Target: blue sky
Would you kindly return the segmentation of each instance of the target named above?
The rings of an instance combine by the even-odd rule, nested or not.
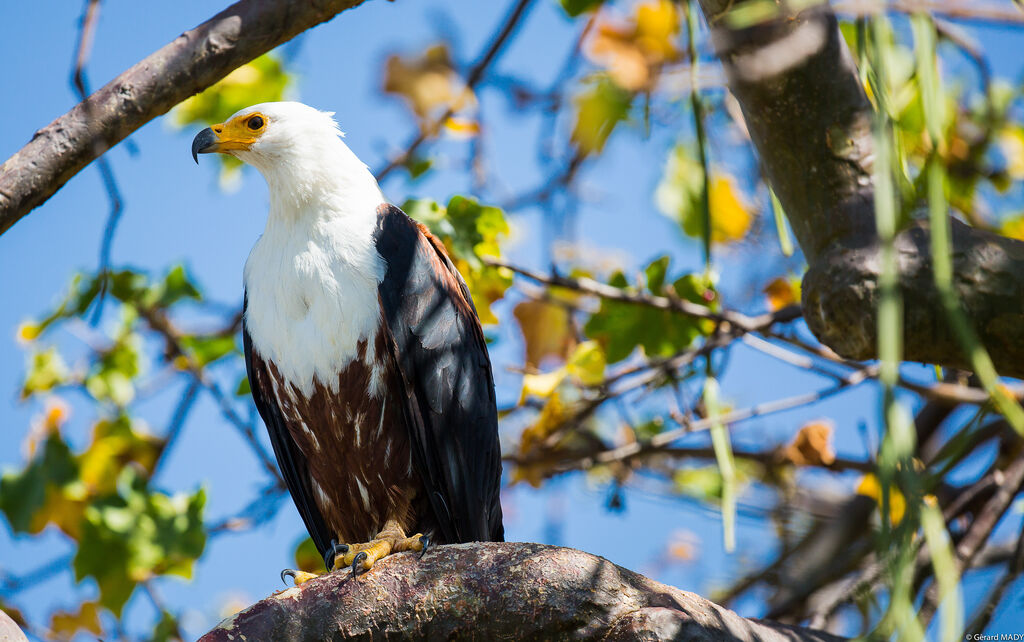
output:
[[[160,117],[131,136],[134,153],[123,143],[109,153],[126,206],[113,249],[114,263],[159,271],[183,261],[213,300],[240,303],[242,265],[265,220],[266,188],[258,174],[246,171],[236,192],[219,191],[213,162],[194,165],[188,151],[193,131],[178,131]],[[668,583],[706,595],[770,556],[775,544],[752,519],[741,517],[737,553],[724,554],[718,512],[644,488],[627,489],[625,511],[606,511],[607,488],[578,474],[553,481],[542,492],[519,486],[505,492],[507,539],[556,543],[583,549]],[[349,145],[372,169],[402,148],[414,131],[402,104],[380,93],[384,56],[390,52],[415,53],[444,35],[454,35],[458,60],[473,60],[506,10],[504,2],[391,3],[375,0],[307,33],[293,51],[299,100],[336,113]],[[76,270],[94,268],[108,205],[96,168],[90,167],[0,238],[0,468],[23,465],[22,442],[38,405],[16,402],[25,354],[13,339],[18,323],[48,310]],[[618,253],[632,269],[663,253],[673,254],[676,266],[700,267],[700,249],[655,209],[651,196],[676,134],[662,130],[646,140],[635,127],[616,133],[602,159],[584,170],[574,239],[597,254]],[[0,5],[0,57],[8,62],[0,79],[0,159],[12,155],[41,127],[76,104],[68,81],[81,2],[59,1]],[[288,501],[272,522],[258,530],[212,540],[192,582],[161,580],[157,588],[169,604],[186,608],[185,631],[196,636],[217,622],[219,605],[234,596],[247,604],[281,587],[278,577],[302,533],[301,521]],[[156,483],[170,491],[206,486],[210,521],[235,513],[250,500],[264,478],[245,445],[220,419],[212,402],[203,396]],[[220,4],[193,0],[162,3],[104,1],[88,72],[96,88],[147,54],[209,17]],[[804,421],[828,416],[836,422],[836,451],[850,457],[864,456],[861,426],[877,430],[877,391],[867,385],[815,405],[740,424],[733,432],[734,443],[756,446],[785,441]],[[491,170],[503,186],[489,196],[498,197],[534,186],[545,178],[534,146],[540,119],[517,112],[494,86],[481,89]],[[575,28],[551,0],[538,0],[496,70],[549,84],[574,40]],[[828,382],[742,347],[734,350],[722,392],[732,405],[741,407],[827,386]],[[719,262],[727,299],[753,312],[764,305],[746,284],[786,265],[774,244],[727,254]],[[13,537],[5,524],[0,529],[0,569],[17,575],[70,550],[62,535],[49,531],[41,537]],[[88,581],[76,587],[67,570],[45,584],[19,592],[10,599],[35,618],[95,593]],[[527,209],[512,217],[516,231],[507,251],[516,262],[542,270],[548,253],[539,210]],[[439,171],[423,182],[410,183],[397,173],[382,186],[391,200],[400,203],[409,196],[447,197],[470,188],[462,171]],[[518,377],[505,369],[521,360],[521,340],[513,323],[500,325],[493,353],[500,398],[511,403],[518,395]],[[1011,66],[1012,32],[980,30],[1000,74],[1018,78],[1020,70]],[[687,530],[699,538],[699,555],[687,564],[660,563],[669,535]],[[140,413],[158,434],[165,426],[177,396],[165,395],[141,404]],[[89,408],[73,400],[74,412],[67,434],[74,444],[83,444],[90,420]],[[446,142],[435,148],[440,165],[460,169],[467,151],[464,143]],[[153,607],[139,594],[129,606],[130,623],[148,622]],[[844,493],[856,482],[856,476],[821,477],[820,486]],[[976,597],[990,576],[968,578],[968,595]],[[53,339],[62,346],[76,346],[77,338],[64,334]],[[743,614],[758,615],[755,601],[740,603]],[[236,381],[238,372],[224,372],[224,381]],[[1007,613],[992,628],[1010,624]],[[508,303],[496,310],[510,318]]]

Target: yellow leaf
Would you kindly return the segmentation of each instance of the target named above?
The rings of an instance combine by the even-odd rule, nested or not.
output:
[[[551,397],[558,386],[564,379],[567,374],[566,368],[560,368],[551,372],[539,374],[525,374],[523,377],[523,386],[521,399],[525,399],[529,396],[541,398],[547,398]]]
[[[584,154],[596,154],[602,151],[609,137],[617,124],[628,116],[632,96],[605,77],[598,76],[585,93],[576,97],[576,120],[571,136],[573,142]]]
[[[604,380],[605,369],[607,364],[605,354],[599,343],[595,341],[588,341],[577,346],[566,367],[567,371],[584,385],[593,386],[601,384]]]
[[[79,536],[82,517],[88,502],[88,498],[83,486],[77,482],[61,487],[46,485],[44,504],[33,514],[29,527],[29,532],[35,534],[40,532],[48,525],[52,523],[71,538],[77,540]]]
[[[521,436],[519,449],[520,455],[524,459],[528,457],[532,451],[546,439],[571,416],[571,406],[563,401],[556,391],[548,399],[536,422],[524,430]],[[513,476],[513,482],[520,481],[525,481],[538,488],[543,478],[543,470],[535,466],[518,466]]]
[[[42,329],[40,325],[30,321],[23,321],[18,327],[16,333],[16,342],[20,345],[26,345],[37,339],[41,333]]]
[[[1012,180],[1019,180],[1024,179],[1024,129],[1018,128],[1005,128],[999,132],[997,140],[1000,148],[1006,160],[1006,171]]]
[[[423,131],[434,134],[429,128],[433,126],[435,119],[449,109],[456,111],[475,105],[475,97],[456,72],[446,45],[437,44],[428,48],[421,56],[409,58],[393,55],[386,61],[384,91],[401,96],[416,116]]]
[[[566,307],[543,301],[525,301],[515,306],[513,313],[518,322],[524,341],[527,367],[536,368],[549,356],[563,361],[577,343],[572,329],[570,312]]]
[[[657,0],[638,4],[635,14],[625,21],[600,21],[586,51],[588,58],[606,67],[610,76],[618,86],[632,92],[646,91],[653,88],[662,65],[681,56],[676,44],[680,26],[679,14],[675,4],[666,0]]]
[[[70,640],[80,631],[86,631],[95,635],[99,635],[103,632],[99,619],[99,602],[83,602],[77,612],[60,611],[53,614],[50,624],[50,638],[57,640]]]
[[[863,495],[874,499],[880,506],[882,496],[880,483],[876,476],[872,473],[868,473],[861,480],[856,490],[857,494]],[[890,486],[889,500],[890,512],[890,520],[894,526],[900,523],[905,513],[906,505],[905,499],[902,494],[897,488]]]
[[[1001,234],[1008,237],[1017,239],[1024,240],[1024,215],[1019,215],[1003,222],[1000,231]]]
[[[763,290],[768,299],[770,309],[777,310],[800,302],[800,282],[794,278],[777,277],[770,282]]]
[[[451,117],[444,121],[445,130],[454,137],[466,139],[474,137],[480,134],[481,129],[478,121],[474,119]]]
[[[730,177],[718,175],[714,177],[711,183],[709,198],[712,223],[712,242],[729,242],[742,239],[749,228],[752,220],[751,212],[738,196],[734,182]]]
[[[831,465],[835,460],[835,454],[831,445],[833,426],[829,421],[812,421],[801,427],[794,439],[784,450],[782,454],[785,460],[797,465]]]

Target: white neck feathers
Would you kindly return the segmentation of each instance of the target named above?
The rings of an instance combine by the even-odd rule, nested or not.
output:
[[[269,186],[270,210],[265,230],[246,262],[244,278],[248,301],[245,323],[256,352],[275,363],[283,377],[307,395],[312,394],[316,379],[331,390],[337,390],[339,373],[357,356],[359,343],[364,340],[371,349],[380,318],[377,288],[384,276],[385,266],[375,247],[376,208],[385,201],[371,173],[335,134],[319,138],[302,137],[302,152],[242,159],[260,169]]]

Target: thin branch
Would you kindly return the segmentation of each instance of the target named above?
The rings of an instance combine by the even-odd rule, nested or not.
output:
[[[489,39],[490,45],[471,68],[466,80],[466,91],[472,91],[482,79],[486,70],[498,57],[509,38],[518,26],[532,0],[518,0],[506,17],[498,31]],[[449,106],[443,114],[429,127],[422,128],[406,147],[405,151],[394,157],[382,168],[376,172],[375,177],[380,182],[397,168],[408,163],[420,146],[450,118],[455,114],[455,106]]]
[[[197,378],[193,377],[187,386],[173,412],[166,431],[163,443],[153,467],[151,477],[155,477],[163,461],[178,437],[184,425],[187,416],[193,407],[201,384]]]
[[[179,102],[217,82],[233,70],[302,32],[330,19],[344,10],[359,5],[364,0],[324,0],[314,3],[281,2],[277,0],[240,0],[194,29],[186,32],[124,72],[47,126],[40,129],[24,147],[0,166],[0,234],[5,232],[22,217],[43,203],[71,178],[97,157],[96,140],[108,149],[154,118],[165,113]]]
[[[180,332],[176,329],[162,310],[140,306],[138,312],[151,328],[163,337],[167,346],[167,352],[173,357],[180,357],[184,360],[185,368],[195,379],[215,400],[222,414],[239,432],[256,455],[265,470],[276,480],[281,481],[280,474],[276,465],[259,441],[252,423],[246,421],[238,415],[233,403],[218,385],[208,377],[204,369],[182,345]]]
[[[531,280],[550,286],[566,288],[612,300],[667,310],[672,310],[696,318],[709,320],[722,324],[730,324],[746,332],[763,330],[777,323],[786,323],[801,317],[802,312],[799,306],[788,306],[774,312],[751,317],[735,311],[714,312],[711,308],[676,297],[669,297],[630,291],[603,283],[586,277],[573,278],[556,275],[545,275],[496,259],[485,257],[484,262],[492,266],[506,268]],[[729,332],[729,327],[723,327],[722,332]]]
[[[959,21],[1017,25],[1024,25],[1024,13],[1019,8],[1006,3],[987,3],[971,1],[952,2],[929,0],[890,0],[883,2],[875,0],[846,0],[832,3],[834,11],[841,14],[862,16],[891,11],[903,13],[925,13],[942,16]]]
[[[110,207],[101,245],[97,274],[100,279],[100,290],[95,301],[95,307],[90,321],[94,326],[101,317],[107,291],[112,241],[123,210],[123,201],[111,165],[103,154],[108,150],[102,139],[97,138],[93,140],[94,153],[97,158],[98,168],[110,203]],[[86,65],[90,56],[99,14],[100,0],[85,0],[85,7],[81,20],[71,82],[76,95],[85,107],[85,118],[92,122],[93,118],[92,105],[85,100],[89,92]]]
[[[1024,486],[1024,456],[1020,456],[999,475],[998,488],[995,493],[972,522],[966,533],[960,540],[955,549],[956,557],[955,561],[958,573],[971,567],[975,558],[982,549],[999,521],[1010,507],[1014,499]],[[938,607],[938,586],[934,582],[926,591],[919,612],[919,616],[924,626],[927,626]]]

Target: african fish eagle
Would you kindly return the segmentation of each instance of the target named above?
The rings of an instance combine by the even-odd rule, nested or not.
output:
[[[254,401],[265,423],[286,485],[328,570],[351,567],[354,575],[392,552],[424,550],[427,542],[502,541],[503,531],[499,492],[501,468],[493,376],[482,330],[467,287],[436,237],[386,200],[370,171],[343,142],[333,115],[294,101],[254,105],[199,133],[192,143],[192,154],[217,152],[229,154],[258,169],[268,183],[270,207],[265,230],[251,251],[244,269],[243,337],[247,371]]]

